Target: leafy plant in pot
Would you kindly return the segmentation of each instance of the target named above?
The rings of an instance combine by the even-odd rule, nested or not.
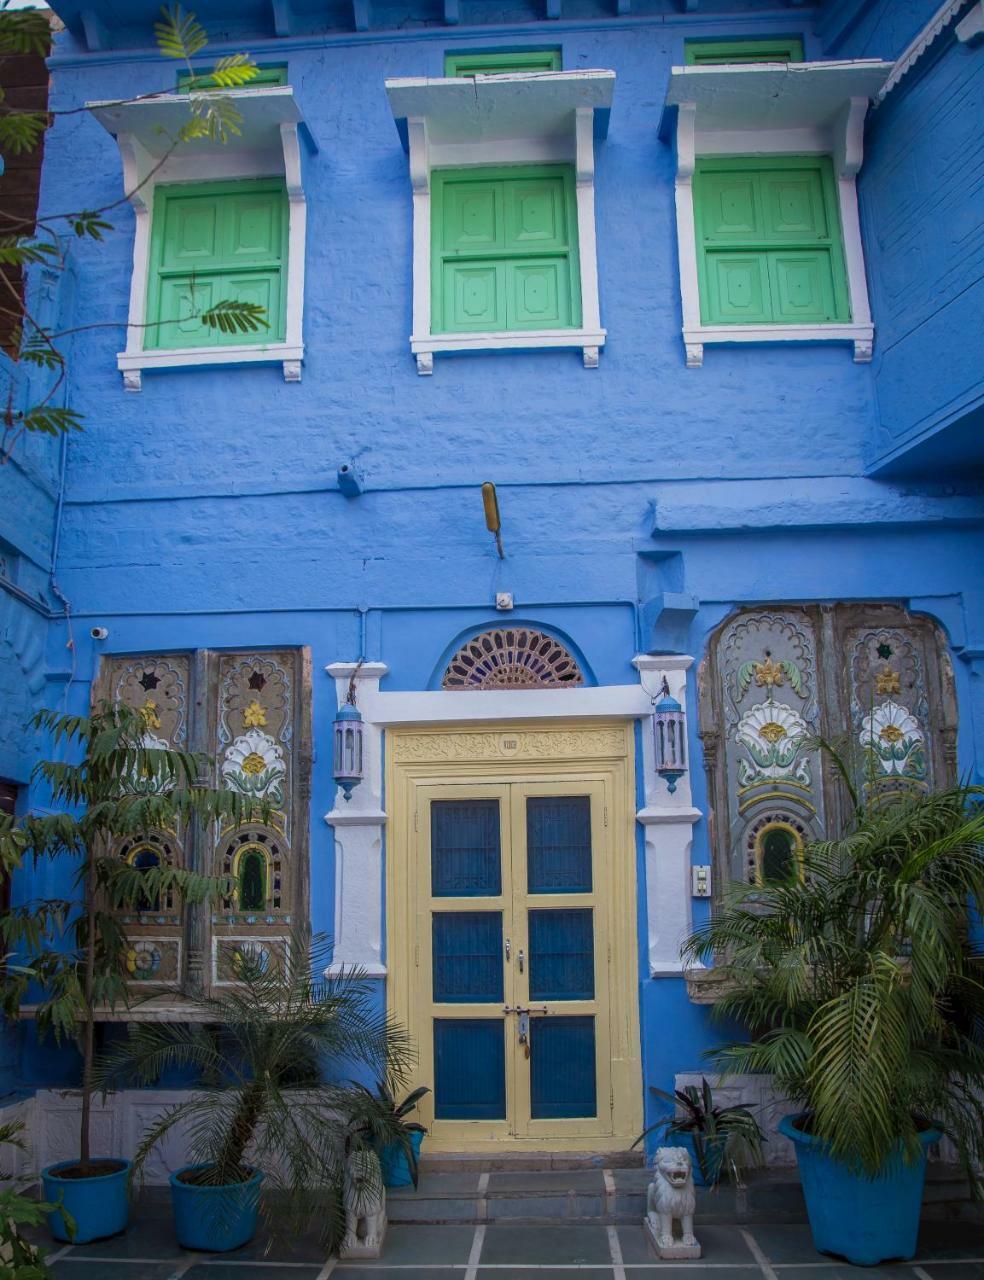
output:
[[[243,821],[255,807],[240,796],[198,785],[205,759],[168,748],[150,734],[145,716],[127,706],[101,703],[90,717],[70,717],[43,710],[34,717],[33,728],[49,733],[53,745],[78,758],[75,763],[44,760],[35,769],[35,781],[47,785],[55,813],[14,818],[0,814],[0,863],[9,870],[25,859],[75,859],[73,899],[29,901],[11,907],[1,919],[5,942],[30,961],[28,968],[5,967],[2,1003],[4,1015],[15,1019],[34,982],[41,990],[34,1012],[38,1033],[61,1040],[78,1036],[82,1057],[79,1156],[41,1171],[45,1199],[63,1204],[76,1225],[72,1240],[79,1244],[121,1232],[127,1225],[129,1160],[92,1156],[91,1115],[94,1092],[95,1033],[98,1011],[132,1003],[126,976],[127,940],[118,920],[121,908],[136,913],[171,893],[188,903],[205,901],[221,892],[221,882],[161,862],[138,869],[116,853],[123,839],[196,821]],[[70,1239],[66,1217],[57,1210],[49,1215],[49,1227],[58,1240]]]
[[[702,1078],[700,1089],[691,1084],[671,1094],[650,1085],[650,1091],[664,1103],[674,1108],[674,1114],[663,1116],[644,1130],[634,1143],[634,1148],[652,1133],[656,1133],[685,1147],[690,1153],[695,1185],[714,1186],[718,1181],[723,1168],[760,1162],[763,1137],[760,1127],[747,1107],[740,1105],[716,1106],[708,1080]]]
[[[165,1110],[144,1134],[134,1157],[134,1175],[138,1176],[151,1153],[173,1132],[186,1135],[192,1162],[170,1177],[177,1241],[186,1248],[224,1252],[246,1243],[256,1231],[262,1182],[270,1189],[270,1218],[280,1230],[295,1235],[315,1224],[326,1247],[336,1242],[345,1226],[340,1193],[352,1149],[371,1147],[349,1124],[353,1089],[327,1078],[330,1071],[356,1064],[387,1078],[400,1080],[411,1052],[407,1036],[378,1009],[371,982],[356,968],[331,979],[320,978],[330,954],[324,938],[309,940],[298,931],[276,958],[247,943],[236,952],[236,985],[196,1002],[194,1024],[140,1024],[99,1063],[98,1079],[104,1089],[131,1078],[150,1082],[168,1067],[192,1068],[211,1084]],[[400,1129],[379,1113],[374,1131],[383,1144],[400,1140]],[[366,1166],[378,1176],[378,1161]]]
[[[418,1184],[420,1148],[427,1129],[418,1122],[406,1119],[430,1091],[426,1085],[416,1088],[398,1103],[391,1082],[378,1081],[374,1092],[361,1083],[353,1081],[349,1116],[353,1131],[360,1133],[367,1144],[373,1147],[379,1155],[384,1185],[391,1188]]]
[[[690,961],[717,959],[726,991],[716,1011],[748,1026],[753,1038],[711,1052],[723,1069],[772,1073],[777,1089],[802,1108],[779,1126],[795,1144],[815,1246],[863,1265],[915,1255],[927,1147],[945,1134],[952,1142],[971,1182],[984,1159],[984,1046],[981,1035],[984,993],[968,933],[968,905],[984,901],[984,788],[961,786],[882,807],[867,807],[836,752],[829,748],[854,802],[854,816],[841,837],[812,844],[803,851],[801,873],[781,882],[732,886],[719,910],[684,945]]]

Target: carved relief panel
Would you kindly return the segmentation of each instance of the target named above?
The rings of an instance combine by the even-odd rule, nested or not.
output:
[[[144,723],[143,743],[147,748],[189,750],[189,718],[191,666],[188,654],[111,658],[104,666],[94,689],[94,702],[107,697],[138,712]],[[182,980],[185,920],[182,904],[170,891],[161,898],[147,897],[120,915],[128,940],[125,961],[128,979],[135,987],[174,986]],[[145,870],[164,865],[187,869],[192,832],[177,827],[152,830],[119,841],[113,852],[137,869]],[[150,784],[136,777],[131,783],[137,791]]]
[[[951,670],[942,637],[932,623],[891,605],[839,605],[835,606],[772,607],[741,611],[720,627],[699,670],[700,724],[712,796],[711,827],[720,886],[732,879],[754,881],[793,874],[803,845],[835,829],[844,810],[845,795],[815,739],[836,740],[872,804],[948,781],[954,777],[956,720]]]
[[[145,909],[122,916],[130,943],[127,961],[131,982],[202,987],[234,981],[234,951],[249,942],[262,958],[272,959],[283,947],[292,927],[307,920],[308,852],[308,809],[310,781],[310,663],[304,650],[233,653],[201,651],[194,654],[132,656],[104,661],[93,698],[110,697],[134,707],[145,720],[147,746],[169,746],[203,754],[213,761],[211,782],[273,806],[269,820],[211,829],[148,832],[121,842],[117,852],[138,867],[158,865],[161,860],[211,875],[228,877],[232,884],[231,896],[220,902],[183,908],[180,901],[148,902]]]

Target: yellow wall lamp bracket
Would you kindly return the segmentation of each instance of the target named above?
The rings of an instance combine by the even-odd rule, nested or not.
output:
[[[489,481],[482,484],[482,496],[487,528],[494,536],[499,559],[505,559],[501,535],[501,521],[495,484]]]

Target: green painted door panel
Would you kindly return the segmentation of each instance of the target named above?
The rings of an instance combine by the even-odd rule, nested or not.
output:
[[[571,167],[557,165],[438,170],[432,176],[432,332],[438,333],[549,329],[576,327],[580,324],[580,298],[574,182]]]
[[[449,53],[445,55],[444,74],[447,79],[485,74],[496,74],[561,70],[561,50],[556,48],[545,50],[519,50],[495,52],[465,53]]]
[[[687,65],[741,64],[779,62],[804,62],[804,49],[802,39],[792,37],[760,40],[703,41],[699,40],[685,42],[685,61]]]
[[[214,347],[284,339],[288,206],[283,181],[263,180],[159,187],[155,193],[148,292],[146,348]],[[250,302],[265,308],[267,326],[249,334],[223,334],[202,325],[199,315],[221,301]]]
[[[851,319],[836,188],[829,156],[783,156],[779,157],[699,157],[693,185],[698,261],[698,275],[702,322],[709,324],[750,323],[785,324],[831,323]]]

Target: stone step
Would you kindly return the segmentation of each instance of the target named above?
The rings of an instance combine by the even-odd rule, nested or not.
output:
[[[434,1171],[432,1162],[422,1169],[418,1187],[390,1189],[387,1194],[387,1213],[392,1222],[420,1224],[502,1222],[531,1224],[559,1222],[616,1223],[638,1221],[645,1215],[646,1188],[652,1174],[645,1168],[508,1169],[490,1168],[488,1159],[472,1168]],[[713,1189],[697,1188],[697,1220],[706,1223],[782,1223],[806,1221],[805,1205],[795,1169],[745,1171],[740,1188],[727,1183]],[[930,1171],[927,1181],[923,1216],[927,1218],[977,1218],[966,1183],[957,1171],[938,1167]]]

